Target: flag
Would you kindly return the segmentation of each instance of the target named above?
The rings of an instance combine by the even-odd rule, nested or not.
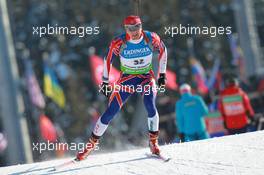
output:
[[[25,59],[24,61],[25,69],[25,75],[27,88],[32,104],[42,109],[46,108],[45,107],[45,101],[42,93],[40,88],[36,77],[35,74],[34,70],[33,70],[31,61],[29,59]]]
[[[217,82],[218,79],[217,79],[219,75],[218,75],[220,67],[220,59],[215,59],[213,67],[210,73],[210,76],[207,82],[206,83],[209,90],[211,90]]]
[[[228,37],[230,48],[232,55],[232,65],[237,66],[238,66],[239,70],[239,74],[241,79],[246,80],[245,70],[244,61],[244,57],[243,52],[241,48],[238,44],[237,37],[236,39],[235,35],[229,34],[231,35],[227,35]]]
[[[232,65],[236,65],[236,67],[239,63],[240,58],[241,60],[241,53],[239,48],[237,44],[237,40],[235,36],[231,34],[226,36],[228,36],[228,38],[230,47],[232,55],[232,62],[231,60]]]
[[[91,69],[92,71],[92,78],[96,85],[100,85],[100,84],[102,81],[103,72],[104,62],[102,58],[98,56],[94,55],[90,56],[92,57],[89,57]],[[110,71],[111,71],[110,75],[109,76],[109,82],[112,83],[118,80],[120,73],[116,68],[112,67]]]
[[[194,58],[191,58],[190,61],[192,74],[197,85],[197,90],[202,94],[204,94],[208,93],[208,88],[206,84],[206,79],[205,72],[200,62]]]
[[[222,72],[221,74],[220,70],[217,74],[216,83],[215,81],[214,88],[216,89],[220,92],[221,91],[224,89],[224,84],[222,76]]]
[[[46,63],[44,66],[44,89],[45,95],[51,98],[56,104],[62,108],[66,107],[65,106],[65,96],[62,88],[59,84],[56,76],[54,71],[51,69],[49,67]]]
[[[173,90],[177,90],[178,86],[177,82],[176,82],[177,80],[176,73],[175,73],[172,71],[167,69],[166,74],[167,82],[166,86],[170,89]]]
[[[41,135],[44,140],[52,142],[56,142],[57,140],[57,134],[56,129],[52,122],[51,121],[46,115],[42,114],[41,114],[39,118],[39,123],[40,131]]]

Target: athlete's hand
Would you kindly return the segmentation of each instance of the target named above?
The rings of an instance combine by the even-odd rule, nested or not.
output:
[[[110,96],[112,91],[110,86],[109,83],[105,82],[104,82],[100,85],[101,87],[100,88],[100,92],[107,97],[109,97]]]
[[[166,74],[165,73],[161,73],[159,74],[158,85],[160,87],[165,87],[166,81]]]

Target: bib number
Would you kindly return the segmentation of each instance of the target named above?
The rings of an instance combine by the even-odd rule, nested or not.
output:
[[[140,59],[138,60],[134,60],[134,65],[144,64],[144,59]]]

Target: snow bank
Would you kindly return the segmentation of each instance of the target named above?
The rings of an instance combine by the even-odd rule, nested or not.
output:
[[[169,174],[176,175],[264,175],[264,131],[257,132],[211,139],[200,141],[178,144],[174,144],[163,146],[161,148],[163,154],[172,158],[169,162],[163,162],[154,158],[150,158],[145,155],[149,150],[147,149],[143,149],[120,152],[104,154],[92,155],[86,160],[72,166],[66,167],[57,171],[49,172],[53,166],[58,165],[70,159],[56,160],[30,164],[12,166],[0,168],[0,174],[8,174],[12,175],[19,174],[25,174],[29,175],[36,174],[63,174],[67,175],[72,174],[85,175],[89,174],[96,175],[104,175],[108,174],[115,175],[124,175],[128,174],[139,175],[144,175],[148,174],[155,175],[165,175]]]

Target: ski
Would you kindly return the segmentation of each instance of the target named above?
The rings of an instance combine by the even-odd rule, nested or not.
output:
[[[64,168],[75,164],[79,162],[80,161],[75,160],[77,159],[73,159],[68,161],[53,167],[49,170],[49,172],[56,171]],[[166,157],[166,156],[159,154],[160,155],[155,154],[148,153],[144,154],[148,157],[149,157],[161,160],[161,161],[166,162],[170,161],[171,159],[170,157]]]
[[[63,163],[56,166],[55,166],[50,170],[48,171],[56,171],[64,168],[75,164],[79,162],[80,161],[76,161],[74,158],[73,160],[69,160],[69,161]]]
[[[49,169],[45,171],[49,172],[53,172],[56,171],[61,170],[68,167],[78,163],[79,162],[81,162],[76,160],[77,159],[73,159],[68,161],[67,161],[61,164],[57,165],[53,167],[47,168],[45,169]],[[168,162],[172,159],[169,157],[167,157],[163,155],[159,154],[160,155],[149,153],[145,153],[146,156],[150,158],[154,158],[160,160],[164,162]]]
[[[156,154],[146,153],[146,156],[149,157],[155,158],[164,161],[162,162],[167,162],[171,160],[171,158],[170,157],[166,157],[160,154],[158,155]]]

